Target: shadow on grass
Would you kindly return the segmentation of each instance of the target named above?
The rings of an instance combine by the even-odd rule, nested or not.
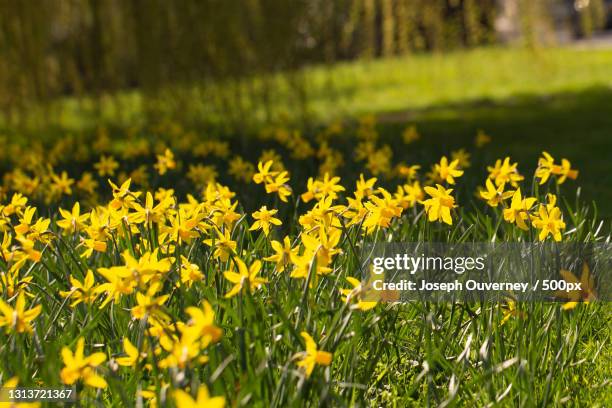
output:
[[[517,95],[500,102],[482,100],[459,104],[440,105],[418,110],[399,112],[391,112],[380,115],[380,131],[391,144],[407,124],[415,124],[422,136],[421,140],[413,145],[415,150],[422,149],[425,157],[435,154],[447,154],[452,150],[462,147],[473,149],[474,137],[480,128],[492,137],[493,142],[484,149],[485,164],[493,164],[496,158],[502,158],[508,155],[519,162],[521,173],[531,175],[541,151],[546,150],[557,159],[568,158],[580,172],[578,180],[569,184],[582,187],[582,199],[596,202],[601,216],[612,219],[612,88],[601,86],[574,92],[559,93],[547,96],[535,95]]]

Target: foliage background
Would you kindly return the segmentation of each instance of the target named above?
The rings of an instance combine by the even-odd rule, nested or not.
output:
[[[570,31],[574,35],[587,36],[606,25],[607,11],[604,0],[571,1],[557,0],[254,0],[239,1],[195,0],[167,1],[71,0],[28,0],[0,2],[0,109],[9,123],[21,123],[36,107],[38,121],[59,123],[63,106],[51,102],[67,98],[90,99],[98,113],[112,103],[114,111],[122,111],[133,102],[120,97],[135,90],[142,95],[140,111],[146,119],[158,118],[160,114],[173,119],[241,126],[254,120],[267,121],[286,115],[305,120],[311,118],[312,80],[304,74],[307,67],[331,65],[339,61],[372,59],[426,51],[440,52],[511,40],[530,47],[554,43],[560,30]],[[203,102],[207,109],[194,114],[189,105]],[[507,12],[506,24],[511,28],[508,36],[498,27]],[[334,86],[336,79],[326,74],[326,87]],[[251,116],[255,106],[263,115]],[[283,97],[282,110],[274,101]]]

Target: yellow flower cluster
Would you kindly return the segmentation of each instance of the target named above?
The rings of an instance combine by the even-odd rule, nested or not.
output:
[[[462,219],[455,190],[459,190],[472,157],[464,148],[442,157],[424,178],[419,175],[420,165],[392,164],[392,149],[379,141],[373,117],[365,117],[359,125],[355,156],[373,176],[360,175],[352,189],[336,173],[344,157],[327,142],[343,128],[337,123],[320,132],[316,144],[299,134],[281,129],[262,134],[261,138],[278,142],[296,160],[315,157],[320,160],[319,175],[310,177],[297,195],[279,154],[266,149],[256,167],[241,156],[231,157],[227,173],[250,187],[273,195],[274,205],[259,203],[252,212],[245,210],[234,191],[218,182],[219,174],[213,165],[191,164],[186,175],[199,190],[181,200],[172,188],[148,191],[134,187],[146,185],[146,167],[132,170],[132,179],[113,156],[108,135],[101,131],[95,145],[102,154],[94,166],[98,177],[111,177],[109,200],[100,205],[96,196],[98,185],[92,173],[84,172],[78,181],[54,170],[55,158],[46,167],[36,161],[9,173],[4,185],[15,193],[0,200],[0,296],[0,330],[19,337],[35,334],[42,309],[41,299],[31,294],[35,288],[30,271],[35,265],[53,277],[59,297],[68,306],[107,315],[114,326],[113,315],[125,311],[132,327],[141,327],[140,335],[119,337],[120,345],[95,343],[82,336],[60,350],[63,366],[57,374],[65,385],[79,383],[96,388],[108,388],[107,378],[123,370],[142,370],[154,377],[161,370],[173,380],[165,384],[179,406],[225,406],[224,397],[211,397],[207,385],[194,386],[184,379],[190,370],[210,363],[212,348],[228,335],[217,320],[229,310],[218,303],[227,302],[240,310],[254,296],[267,296],[276,276],[283,273],[289,282],[299,282],[304,291],[342,272],[338,261],[348,250],[355,251],[354,242],[362,243],[385,234],[390,238],[396,228],[429,228],[445,231]],[[516,234],[535,229],[539,240],[562,240],[566,225],[555,195],[549,193],[544,201],[527,195],[517,164],[507,157],[488,167],[489,175],[479,195]],[[317,366],[332,366],[334,344],[317,328],[299,333],[304,343],[290,352],[304,377],[310,377]],[[350,311],[366,312],[376,309],[378,302],[367,298],[368,285],[353,276],[343,276],[349,287],[334,289],[334,293]],[[154,146],[134,138],[124,157],[157,152],[154,167],[159,176],[181,169],[180,161],[166,145]],[[558,164],[544,151],[535,174],[541,185],[554,178],[559,185],[579,174],[565,158]],[[197,157],[229,158],[228,144],[208,140],[191,152]],[[421,137],[413,126],[403,133],[404,143],[417,143]],[[50,203],[62,202],[56,213],[38,210],[34,202]],[[142,389],[140,395],[154,403],[160,390]],[[190,142],[196,137],[171,126],[163,128],[170,135],[184,134]],[[186,293],[197,293],[197,307],[181,301]],[[49,268],[49,261],[70,263],[70,268]],[[65,206],[74,189],[83,199]],[[481,132],[475,142],[480,147],[491,139]],[[391,189],[388,182],[393,176],[403,179]],[[573,294],[570,302],[593,298]],[[580,278],[590,286],[588,274]],[[179,302],[180,310],[169,310]],[[189,149],[188,142],[176,142]]]
[[[479,192],[481,198],[485,200],[489,206],[496,208],[501,205],[504,220],[514,224],[522,230],[528,231],[531,225],[539,231],[538,236],[541,241],[545,240],[550,234],[556,242],[562,240],[562,232],[566,227],[561,210],[557,205],[557,197],[553,194],[548,194],[546,202],[538,204],[536,197],[523,197],[519,184],[525,178],[518,172],[517,163],[511,163],[511,158],[507,157],[503,160],[497,160],[494,166],[488,166],[489,176],[485,182],[486,187]],[[567,178],[576,179],[578,172],[571,169],[570,162],[566,159],[562,160],[563,165],[559,166],[554,164],[554,160],[547,152],[543,152],[543,157],[539,159],[538,166],[535,173],[535,177],[540,179],[540,184],[544,184],[549,179],[551,174],[560,175],[556,182],[561,185]],[[515,190],[505,190],[508,185]],[[506,201],[511,198],[510,203]]]

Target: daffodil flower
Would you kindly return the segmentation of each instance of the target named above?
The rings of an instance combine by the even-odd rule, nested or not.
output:
[[[65,233],[74,233],[84,228],[85,222],[89,219],[90,213],[80,214],[80,205],[77,201],[70,212],[61,208],[58,210],[63,218],[62,220],[56,221],[56,223],[59,227],[63,229]]]
[[[307,332],[303,331],[301,335],[305,342],[306,346],[306,350],[301,353],[300,359],[297,363],[298,366],[304,370],[306,377],[309,377],[312,373],[316,365],[328,366],[331,364],[333,356],[330,352],[319,350],[315,341]]]
[[[17,333],[23,333],[25,332],[32,333],[33,329],[31,323],[42,311],[42,306],[38,305],[30,309],[26,310],[26,302],[24,292],[21,292],[18,297],[14,309],[0,298],[0,327],[8,327],[9,332],[14,331]]]
[[[84,352],[85,340],[82,336],[77,342],[76,348],[74,353],[67,347],[62,347],[61,354],[65,366],[60,373],[60,378],[64,384],[71,385],[79,380],[83,380],[84,384],[96,388],[107,388],[107,383],[101,375],[96,374],[95,369],[106,360],[106,355],[101,352],[97,352],[85,357]]]
[[[91,304],[94,302],[98,295],[95,289],[95,282],[92,270],[88,270],[83,282],[80,281],[71,275],[70,278],[70,282],[72,286],[70,291],[60,291],[60,295],[63,297],[69,297],[73,300],[70,306],[74,307],[82,302],[86,304]]]
[[[594,276],[590,274],[590,270],[587,263],[584,261],[580,278],[579,280],[571,271],[565,270],[561,270],[560,273],[563,278],[567,283],[576,284],[580,283],[580,290],[558,291],[554,294],[558,298],[569,300],[561,307],[565,310],[570,310],[575,308],[579,303],[583,303],[587,304],[597,298],[597,294],[595,290],[595,281]]]
[[[339,289],[342,295],[342,300],[347,303],[355,301],[355,307],[360,310],[365,311],[369,310],[373,308],[377,305],[377,301],[364,301],[360,298],[364,292],[361,282],[357,279],[352,277],[346,277],[346,280],[354,287],[350,289]]]
[[[537,200],[532,197],[523,199],[522,197],[520,188],[517,188],[512,197],[512,200],[509,208],[504,209],[503,214],[504,218],[507,222],[514,223],[520,228],[527,231],[529,228],[525,221],[529,219],[529,212]]]
[[[263,283],[267,283],[267,279],[258,277],[261,267],[261,261],[257,260],[247,268],[246,264],[241,259],[236,256],[235,261],[238,267],[238,272],[231,271],[225,271],[223,275],[229,281],[235,285],[232,288],[225,296],[227,298],[233,297],[239,294],[243,289],[248,287],[250,291],[254,291],[262,286]]]
[[[258,172],[253,175],[253,181],[257,184],[271,182],[278,173],[277,171],[272,171],[270,170],[273,164],[273,160],[269,160],[265,163],[259,162],[258,165]]]
[[[452,219],[450,210],[456,206],[455,203],[454,198],[451,194],[453,190],[451,189],[446,189],[438,183],[435,188],[427,186],[424,188],[426,193],[432,197],[423,202],[429,221],[432,222],[439,220],[444,222],[449,225],[452,225]]]
[[[249,229],[251,231],[259,230],[260,228],[264,233],[267,237],[269,234],[271,225],[274,225],[278,226],[283,224],[279,219],[273,216],[279,211],[275,209],[268,210],[266,206],[262,206],[259,210],[254,212],[252,216],[256,220],[253,224]]]
[[[264,258],[265,261],[274,262],[276,263],[276,272],[283,272],[287,266],[289,266],[293,261],[298,252],[298,248],[292,248],[291,241],[289,237],[285,236],[282,243],[278,241],[274,240],[271,243],[272,248],[275,252],[275,254],[268,257]]]
[[[188,393],[182,390],[176,390],[173,395],[177,407],[184,408],[200,408],[204,407],[209,408],[223,408],[225,405],[225,398],[219,396],[215,397],[211,397],[207,388],[206,385],[200,385],[195,399]]]
[[[492,179],[487,178],[486,183],[486,190],[480,191],[480,197],[487,201],[488,205],[495,208],[502,202],[513,195],[513,192],[509,191],[504,191],[505,184],[501,184],[496,188],[491,180]]]
[[[447,182],[449,184],[455,184],[455,177],[459,177],[463,175],[464,171],[458,169],[459,165],[459,159],[454,160],[449,163],[447,157],[443,156],[438,164],[435,164],[434,169],[438,174],[440,179]]]
[[[540,230],[539,239],[541,241],[545,240],[548,235],[552,235],[555,241],[561,241],[562,237],[561,230],[565,229],[566,224],[562,219],[561,210],[557,207],[550,208],[545,205],[540,205],[538,216],[534,219],[533,224],[536,228]]]
[[[488,166],[487,169],[489,172],[489,178],[493,180],[496,186],[503,184],[509,184],[514,187],[518,187],[518,182],[523,180],[524,178],[518,171],[517,167],[519,163],[510,163],[510,157],[506,157],[503,161],[499,159],[496,161],[495,166]]]

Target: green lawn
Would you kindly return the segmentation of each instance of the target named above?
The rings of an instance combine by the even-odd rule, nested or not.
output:
[[[472,50],[440,54],[409,55],[399,58],[338,64],[332,70],[317,68],[310,72],[310,96],[314,101],[312,109],[315,116],[324,118],[344,113],[349,116],[367,113],[384,113],[470,102],[493,103],[510,99],[518,101],[524,96],[535,95],[550,96],[562,92],[576,92],[595,86],[612,87],[612,50],[582,50],[563,48],[532,50],[520,48],[480,48]]]
[[[473,166],[455,186],[460,212],[452,226],[428,223],[420,203],[383,231],[367,236],[359,223],[343,227],[330,273],[317,275],[319,245],[312,254],[303,241],[308,229],[297,221],[313,203],[293,207],[293,200],[303,191],[305,178],[317,171],[315,160],[292,160],[286,151],[294,194],[288,205],[264,193],[263,185],[231,183],[241,200],[234,226],[228,227],[223,216],[224,231],[232,231],[236,252],[225,260],[212,249],[219,241],[210,225],[182,239],[201,219],[187,227],[204,210],[220,205],[219,195],[209,194],[192,219],[184,219],[172,200],[149,221],[149,208],[135,228],[129,228],[129,192],[113,201],[125,210],[120,223],[108,222],[108,246],[92,256],[81,257],[86,236],[101,229],[92,220],[76,221],[41,205],[38,215],[51,218],[52,244],[37,242],[40,258],[21,250],[19,245],[7,245],[11,256],[0,258],[0,269],[8,270],[16,256],[24,256],[23,273],[33,281],[18,284],[32,292],[28,307],[42,306],[32,337],[12,329],[15,315],[10,309],[0,334],[1,381],[16,374],[22,383],[59,384],[62,367],[72,365],[63,346],[75,351],[78,337],[86,337],[88,354],[104,352],[108,362],[95,364],[108,381],[108,389],[101,393],[78,386],[84,404],[129,405],[137,391],[151,386],[162,407],[175,389],[207,384],[214,396],[225,396],[231,406],[354,406],[365,400],[372,406],[611,406],[610,304],[602,301],[564,311],[556,304],[544,302],[520,303],[505,324],[501,322],[505,310],[496,304],[415,302],[408,304],[381,304],[369,312],[356,310],[340,297],[339,289],[348,287],[344,277],[356,276],[361,266],[357,253],[373,242],[488,242],[496,239],[511,241],[524,233],[512,224],[502,223],[501,208],[491,209],[472,198],[475,186],[483,183],[486,165],[507,154],[520,163],[520,171],[528,177],[544,148],[556,158],[567,157],[581,171],[578,180],[564,184],[562,197],[573,200],[572,187],[581,185],[584,200],[595,200],[604,216],[612,217],[612,165],[608,157],[612,146],[612,51],[549,50],[536,52],[494,48],[439,55],[414,55],[398,59],[341,64],[324,73],[321,67],[310,71],[311,108],[317,123],[369,113],[378,115],[382,141],[393,146],[394,160],[427,166],[460,146],[473,150],[473,138],[480,128],[493,137],[493,142],[473,156]],[[279,239],[288,231],[301,258],[311,258],[306,276],[294,277],[266,260],[260,275],[268,281],[252,288],[242,277],[235,297],[226,296],[236,284],[224,275],[241,256],[249,264],[273,254],[270,238]],[[93,129],[100,121],[90,106],[72,100],[58,104],[63,127],[33,130],[35,137],[51,137],[82,131],[83,143],[93,147]],[[185,308],[206,299],[211,303],[222,334],[216,343],[182,345],[178,340],[193,322]],[[121,103],[101,112],[114,137],[126,137],[123,127],[143,121],[139,92],[120,96]],[[334,353],[331,369],[322,364],[308,380],[295,366],[305,347],[302,329],[315,336],[319,349]],[[567,242],[590,242],[595,234],[605,241],[592,214],[581,209],[572,214],[561,204],[568,221]],[[154,276],[145,282],[162,282],[163,289],[144,298],[145,286],[132,287],[107,306],[100,305],[115,274],[99,272],[115,266],[135,285],[145,285],[140,274]],[[89,269],[96,272],[95,285],[103,285],[99,299],[69,307],[60,291],[74,295],[68,275],[83,281]],[[264,204],[278,209],[283,224],[268,237],[252,230],[253,210]],[[351,192],[354,178],[364,169],[350,160],[356,141],[353,134],[331,140],[346,159],[342,183]],[[267,142],[244,136],[231,139],[231,152],[254,162]],[[183,168],[154,179],[158,185],[196,193]],[[74,178],[84,165],[90,170],[100,151],[92,147],[93,156],[82,160],[68,156],[63,164]],[[172,347],[187,361],[183,368],[171,361],[169,349],[160,350],[156,337],[170,333]],[[128,354],[124,336],[139,347],[129,369],[116,366],[117,358]],[[399,137],[407,124],[416,124],[423,139],[405,146]],[[152,312],[169,314],[157,335],[145,332]],[[319,229],[335,229],[331,208],[316,215]],[[201,279],[188,284],[182,281],[183,267],[189,265],[203,274]],[[215,164],[212,157],[191,157],[191,144],[179,153],[192,159],[184,163]],[[13,214],[8,224],[12,230],[24,228],[23,218]],[[250,133],[211,133],[201,125],[198,135],[243,136]],[[190,347],[209,361],[184,354]],[[62,208],[73,208],[73,196],[67,196]],[[154,141],[155,134],[145,127],[141,134]],[[154,305],[148,297],[170,294]],[[219,160],[218,170],[226,172],[227,160]],[[167,358],[171,368],[158,365],[160,357]],[[157,267],[157,253],[168,263]],[[522,185],[527,192],[532,190],[529,178]],[[104,179],[100,188],[111,193]],[[282,92],[276,103],[283,106]]]
[[[596,201],[601,215],[609,219],[612,214],[612,162],[610,158],[612,145],[612,90],[604,87],[594,87],[581,91],[561,93],[550,96],[532,96],[495,103],[481,104],[476,103],[452,106],[442,106],[414,112],[408,121],[416,124],[424,139],[420,144],[422,150],[433,150],[437,155],[463,146],[471,146],[476,132],[481,128],[493,137],[491,145],[486,151],[486,163],[493,163],[496,158],[509,155],[521,163],[521,170],[530,175],[542,150],[547,150],[556,158],[567,157],[580,172],[577,182],[571,184],[582,186],[581,196],[588,201]],[[405,125],[404,120],[394,119],[381,124],[382,131],[392,138],[399,134]],[[418,149],[419,144],[415,144],[413,148]]]
[[[378,113],[383,131],[392,141],[408,123],[415,124],[425,139],[413,149],[433,150],[435,154],[446,153],[452,149],[471,145],[476,132],[481,128],[494,138],[489,156],[491,162],[503,155],[510,155],[524,166],[535,164],[541,151],[546,149],[555,157],[567,157],[580,171],[579,181],[584,199],[596,201],[603,216],[609,218],[612,214],[612,105],[612,50],[589,50],[555,49],[532,51],[519,49],[507,50],[492,48],[438,55],[417,55],[394,59],[340,65],[332,71],[334,104],[328,104],[329,91],[323,91],[323,87],[315,88],[313,109],[321,118],[334,109],[348,116],[369,113]]]
[[[612,216],[612,163],[609,159],[612,141],[612,50],[556,48],[535,50],[491,47],[443,54],[415,54],[398,58],[342,63],[329,67],[314,67],[305,71],[305,85],[309,101],[308,108],[314,123],[322,123],[341,117],[353,119],[360,115],[373,113],[379,116],[383,133],[392,143],[406,124],[416,124],[425,139],[414,146],[416,156],[422,157],[421,151],[431,151],[433,155],[448,154],[450,149],[470,146],[477,130],[482,129],[492,136],[494,141],[488,157],[492,162],[499,156],[509,154],[521,163],[524,172],[531,171],[523,166],[534,164],[544,148],[556,157],[567,157],[581,171],[578,184],[583,186],[582,196],[588,200],[596,200],[604,217]],[[53,111],[59,125],[33,131],[36,137],[88,130],[102,123],[123,127],[146,123],[141,94],[132,90],[104,104],[99,112],[89,101],[66,100],[56,105]],[[273,97],[277,110],[292,118],[291,104],[296,95],[282,85]],[[210,114],[206,98],[199,94],[186,105],[191,119],[200,120]],[[255,104],[248,113],[263,123],[264,115],[261,106]],[[223,131],[203,131],[204,135],[224,135]],[[186,127],[207,126],[191,121]]]

